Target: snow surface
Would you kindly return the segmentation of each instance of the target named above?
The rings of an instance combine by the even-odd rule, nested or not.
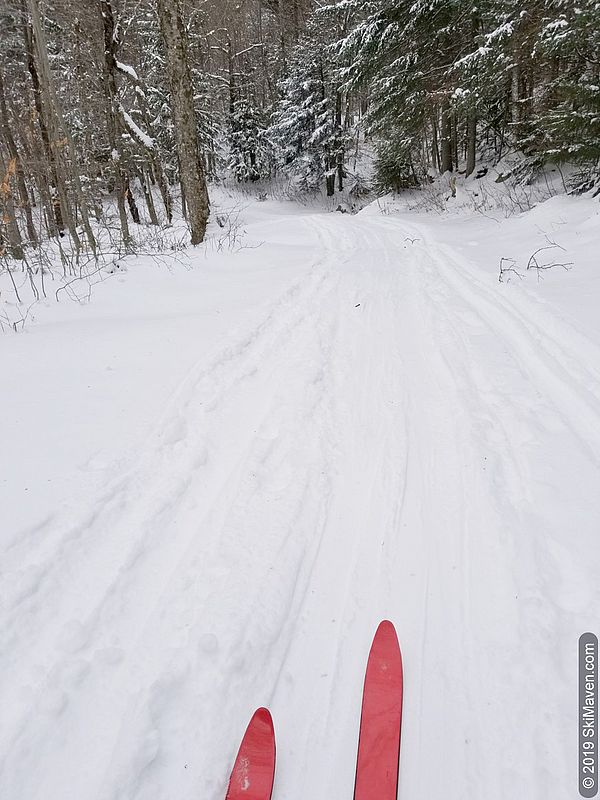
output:
[[[401,798],[565,800],[576,793],[576,639],[599,622],[600,347],[597,201],[557,197],[519,217],[435,216],[408,212],[392,201],[372,205],[356,216],[320,213],[280,202],[255,203],[245,210],[246,248],[234,253],[197,250],[190,268],[142,259],[94,288],[91,303],[39,304],[23,333],[0,337],[2,386],[0,703],[0,797],[12,800],[221,800],[243,730],[256,706],[272,708],[278,739],[277,800],[352,798],[362,679],[370,640],[382,617],[395,621],[405,660],[405,708],[400,779]],[[575,266],[498,282],[499,258],[515,258],[520,271],[551,235]]]

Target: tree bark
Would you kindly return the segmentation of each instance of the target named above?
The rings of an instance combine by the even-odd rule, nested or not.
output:
[[[326,193],[327,197],[332,197],[335,193],[335,185],[336,177],[335,173],[331,173],[331,169],[335,162],[330,158],[328,158],[326,163],[328,164],[328,173],[325,180],[326,184]]]
[[[150,219],[151,224],[155,226],[159,226],[159,222],[152,195],[151,185],[149,184],[148,175],[144,168],[137,169],[137,174],[144,196]]]
[[[28,70],[32,81],[34,102],[38,127],[39,127],[45,157],[48,169],[46,175],[40,163],[40,183],[46,184],[49,202],[47,202],[47,224],[50,235],[63,234],[65,228],[65,224],[63,219],[60,198],[64,193],[59,187],[61,178],[58,172],[50,142],[47,119],[42,97],[42,89],[37,69],[32,29],[31,24],[27,21],[25,5],[23,1],[21,11],[23,18],[23,35],[25,46]]]
[[[24,259],[23,245],[20,231],[16,219],[11,184],[11,179],[15,176],[16,164],[13,158],[7,167],[0,152],[0,169],[1,175],[0,194],[2,205],[2,223],[6,230],[6,236],[0,235],[0,255],[3,255],[2,239],[6,239],[8,243],[11,256],[16,259]]]
[[[469,177],[473,172],[475,168],[477,137],[477,103],[475,97],[471,96],[467,114],[466,147],[466,176]],[[469,43],[470,48],[475,49],[477,36],[480,28],[480,15],[479,10],[475,4],[471,13],[471,21]]]
[[[129,185],[129,179],[123,163],[123,153],[120,145],[118,112],[117,107],[117,93],[115,73],[116,69],[115,51],[117,46],[114,18],[111,3],[107,0],[100,0],[100,10],[102,19],[104,38],[103,82],[106,101],[109,143],[111,150],[111,162],[113,166],[122,239],[127,249],[132,246],[132,240],[129,228],[124,200],[128,201],[134,222],[139,222],[139,212],[136,219],[137,206],[131,207]]]
[[[520,92],[521,72],[519,63],[515,63],[511,72],[511,120],[514,125],[518,125],[520,121]]]
[[[432,135],[431,150],[432,164],[434,169],[441,170],[441,162],[438,138],[438,130],[437,109],[432,116]]]
[[[335,147],[336,169],[337,175],[338,191],[343,191],[344,185],[344,148],[342,124],[342,94],[339,88],[336,92],[335,115],[335,122],[337,133],[335,141]]]
[[[10,125],[2,75],[0,73],[0,125],[10,156],[15,162],[15,174],[20,203],[25,215],[28,239],[31,244],[37,244],[37,236],[33,220],[29,195],[27,189],[22,161],[14,138],[12,132]]]
[[[43,146],[36,135],[35,125],[35,121],[32,117],[28,122],[29,131],[31,138],[32,151],[29,163],[34,165],[32,169],[33,177],[43,209],[43,216],[47,233],[50,238],[58,237],[59,233],[57,226],[54,206],[52,201],[51,182],[48,166],[43,149]]]
[[[441,126],[441,174],[453,170],[452,151],[452,117],[449,100],[445,97],[442,103]]]
[[[82,190],[73,139],[64,119],[57,95],[52,82],[48,53],[37,0],[28,0],[31,16],[34,48],[39,69],[42,94],[48,110],[46,121],[50,121],[48,128],[50,135],[50,144],[55,160],[60,162],[61,167],[67,172],[74,189],[76,199],[87,239],[92,251],[96,253],[96,241],[90,225],[86,202]],[[76,248],[80,250],[81,244],[64,185],[59,180],[59,197],[63,214],[67,215],[65,220]],[[58,135],[62,131],[67,149],[70,163],[69,169],[60,151],[61,141]]]
[[[476,151],[476,130],[477,124],[476,115],[474,109],[471,109],[468,114],[467,125],[467,149],[466,172],[467,177],[471,175],[475,169]]]
[[[199,144],[191,78],[187,57],[185,35],[181,18],[178,0],[157,0],[160,27],[166,50],[166,69],[170,87],[171,105],[176,136],[181,183],[186,200],[192,244],[198,244],[204,239],[209,212],[209,202],[203,164],[199,149]]]

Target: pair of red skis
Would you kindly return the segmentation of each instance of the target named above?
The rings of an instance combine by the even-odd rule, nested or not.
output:
[[[354,800],[397,800],[403,690],[403,674],[401,653],[395,629],[390,621],[382,621],[377,629],[368,658],[363,694],[354,795]],[[259,708],[253,715],[242,741],[231,775],[226,800],[271,800],[275,769],[275,739],[273,723],[270,712],[265,708]]]

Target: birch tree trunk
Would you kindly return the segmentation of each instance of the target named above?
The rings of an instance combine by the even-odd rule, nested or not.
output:
[[[178,0],[157,0],[160,27],[166,50],[166,69],[168,77],[171,97],[170,101],[175,130],[182,188],[186,201],[192,245],[203,241],[209,214],[209,201],[202,159],[200,154],[191,78],[187,57],[187,52],[184,29],[182,24]]]

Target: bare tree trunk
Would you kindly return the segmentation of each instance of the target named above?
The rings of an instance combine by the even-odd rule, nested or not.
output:
[[[432,139],[431,146],[432,164],[434,168],[440,170],[441,166],[441,162],[438,137],[438,131],[437,108],[432,116]]]
[[[129,203],[133,220],[139,222],[139,212],[136,219],[137,206],[131,206],[128,176],[123,163],[123,153],[120,145],[118,112],[116,107],[117,101],[117,94],[115,73],[116,65],[115,50],[117,46],[114,18],[111,3],[107,0],[100,0],[100,10],[103,24],[104,44],[103,77],[107,111],[109,144],[111,149],[113,170],[116,188],[116,196],[123,243],[128,250],[132,244],[125,206],[126,198]]]
[[[62,137],[55,120],[49,86],[50,78],[50,68],[47,59],[47,53],[42,33],[37,0],[29,0],[32,22],[31,33],[33,58],[32,63],[38,80],[41,117],[40,126],[47,143],[47,153],[57,197],[53,201],[57,222],[59,221],[59,229],[64,231],[66,225],[76,250],[81,250],[81,242],[79,238],[69,202],[64,180],[65,172],[59,150]]]
[[[122,173],[117,163],[116,168],[115,166],[118,175],[117,182],[117,205],[121,230],[122,239],[126,249],[128,250],[132,249],[133,244],[128,224],[125,206],[125,195],[126,189],[122,177]]]
[[[444,98],[442,103],[441,126],[441,172],[442,174],[453,169],[452,152],[452,116],[450,108],[450,104],[448,98]]]
[[[31,244],[37,244],[37,234],[34,226],[29,195],[27,189],[23,167],[21,158],[13,136],[9,121],[7,106],[2,76],[0,73],[0,125],[11,159],[14,159],[15,165],[15,173],[21,208],[23,209],[25,215],[28,238]]]
[[[156,155],[152,155],[151,162],[154,176],[157,182],[165,210],[168,223],[171,224],[172,220],[172,200],[170,191],[161,165],[159,159]]]
[[[298,4],[298,0],[292,0],[292,32],[293,40],[294,44],[297,44],[299,39],[300,33],[300,21]]]
[[[339,88],[336,92],[335,115],[335,119],[337,134],[335,141],[335,145],[336,153],[335,152],[338,191],[343,191],[344,185],[344,149],[342,125],[342,94]]]
[[[284,75],[287,70],[287,53],[285,29],[286,9],[284,0],[277,0],[279,24],[280,42],[280,56]]]
[[[511,120],[514,125],[517,125],[520,121],[520,92],[521,72],[519,63],[515,63],[512,68],[511,77]]]
[[[59,188],[60,176],[57,169],[51,145],[47,119],[42,97],[42,91],[36,63],[35,50],[33,40],[33,33],[30,23],[26,21],[26,10],[24,2],[21,9],[23,20],[23,34],[27,58],[27,64],[33,87],[33,94],[37,120],[40,131],[44,153],[48,168],[48,177],[44,173],[41,160],[40,161],[40,179],[47,184],[50,202],[47,206],[48,212],[47,224],[51,235],[62,234],[65,228],[59,197],[65,194]]]
[[[471,175],[475,169],[476,151],[476,131],[477,123],[475,110],[471,109],[468,114],[467,125],[467,150],[466,173],[467,177]]]
[[[458,135],[458,124],[457,117],[456,113],[452,113],[452,154],[454,166],[457,172],[459,167],[459,158]]]
[[[192,245],[203,241],[209,214],[209,201],[203,165],[200,153],[193,95],[193,89],[187,57],[185,35],[181,19],[178,0],[157,0],[157,4],[161,31],[166,47],[166,68],[170,86],[171,106],[176,136],[182,187],[186,200]]]
[[[144,196],[150,219],[152,225],[158,226],[159,222],[152,195],[151,187],[148,181],[148,176],[146,172],[142,167],[137,172],[137,173]]]
[[[42,77],[42,88],[46,94],[51,119],[55,120],[57,129],[62,129],[68,150],[70,162],[69,176],[72,182],[80,212],[83,225],[89,245],[94,253],[96,252],[96,242],[89,221],[85,199],[82,191],[74,144],[70,131],[65,124],[61,108],[52,82],[47,49],[38,6],[38,0],[29,0],[30,5],[35,47]],[[72,237],[80,248],[79,238],[76,232],[75,221],[72,217],[65,192],[63,200],[68,216],[67,224]],[[60,158],[64,166],[64,159]],[[50,146],[55,146],[52,141]]]
[[[65,123],[57,96],[53,86],[46,43],[37,0],[29,0],[35,52],[39,69],[42,96],[45,100],[48,111],[46,122],[51,121],[47,128],[50,135],[50,147],[52,148],[55,161],[59,161],[66,173],[67,167],[60,152],[60,137],[55,135],[62,131],[69,155],[70,163],[69,176],[73,185],[85,232],[92,251],[96,253],[96,242],[89,221],[85,199],[83,195],[78,169],[74,144],[71,134]],[[81,247],[74,220],[63,183],[60,180],[58,186],[62,212],[67,215],[66,220],[70,233],[77,250]]]
[[[0,186],[0,193],[2,205],[2,223],[6,230],[6,236],[0,234],[0,247],[3,238],[8,241],[11,256],[16,259],[24,259],[23,245],[20,231],[16,219],[11,184],[11,179],[14,177],[16,169],[16,162],[12,158],[7,167],[0,152],[0,170],[2,178]],[[3,247],[0,251],[0,256],[2,253]]]
[[[34,121],[32,118],[29,123],[32,145],[32,152],[30,161],[33,165],[32,173],[34,181],[37,186],[44,212],[44,217],[46,229],[49,237],[53,238],[59,235],[59,231],[57,227],[54,207],[52,202],[51,183],[48,173],[48,164],[44,157],[44,153],[34,130]]]
[[[329,198],[335,194],[335,186],[336,176],[334,171],[333,173],[333,168],[335,164],[334,159],[330,156],[328,156],[325,162],[327,171],[325,180],[326,184],[326,194]]]
[[[129,176],[126,171],[124,173],[125,195],[133,222],[140,225],[141,220],[138,208],[133,194],[131,190]]]
[[[227,39],[227,61],[228,67],[229,109],[229,114],[232,119],[235,112],[235,106],[237,97],[236,93],[235,72],[233,54],[233,45],[228,34]]]
[[[469,177],[473,172],[475,168],[477,136],[477,105],[475,99],[471,98],[470,105],[467,114],[466,149],[466,176]],[[480,26],[480,17],[478,8],[474,5],[471,14],[470,39],[469,46],[475,48],[476,39]]]

